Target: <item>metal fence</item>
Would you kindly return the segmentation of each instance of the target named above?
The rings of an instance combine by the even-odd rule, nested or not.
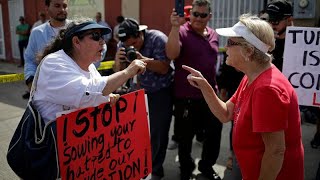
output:
[[[209,26],[213,28],[214,29],[218,28],[229,27],[233,25],[237,22],[238,22],[238,17],[242,14],[247,13],[254,14],[258,14],[264,7],[264,0],[211,0],[211,5],[213,17],[209,23]],[[220,47],[224,47],[226,43],[226,38],[220,37],[219,44]]]

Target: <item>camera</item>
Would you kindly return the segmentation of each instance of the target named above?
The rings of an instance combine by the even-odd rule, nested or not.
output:
[[[137,59],[136,48],[135,50],[134,46],[130,46],[125,49],[126,56],[129,61],[133,61],[133,60]]]

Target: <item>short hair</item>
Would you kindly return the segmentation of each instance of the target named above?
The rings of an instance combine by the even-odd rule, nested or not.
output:
[[[101,18],[102,17],[102,13],[101,12],[97,12],[96,15],[97,15]]]
[[[119,26],[118,33],[119,39],[121,42],[125,42],[128,39],[132,37],[133,38],[137,38],[140,36],[140,32],[144,33],[147,26],[143,25],[139,25],[138,21],[132,18],[126,18]]]
[[[275,42],[274,33],[272,28],[269,24],[269,23],[255,16],[248,14],[244,14],[239,17],[239,21],[245,25],[256,37],[264,43],[269,46],[268,52],[269,51],[270,53],[275,47]],[[260,62],[260,63],[264,63],[271,60],[270,56],[263,52],[253,46],[254,47],[254,51],[253,55],[254,59]],[[246,42],[241,44],[245,44],[249,45],[251,43]],[[245,41],[244,38],[243,41]]]
[[[52,0],[45,0],[45,6],[49,7]],[[66,0],[68,1],[70,0]]]
[[[206,6],[208,9],[210,13],[211,11],[211,4],[209,0],[194,0],[192,4],[192,8],[195,6]]]

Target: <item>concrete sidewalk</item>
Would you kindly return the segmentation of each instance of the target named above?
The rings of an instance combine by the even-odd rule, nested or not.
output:
[[[23,67],[18,67],[18,63],[14,62],[10,62],[5,60],[0,60],[0,72],[11,73],[23,73],[23,69],[24,71]]]
[[[14,180],[19,179],[13,172],[7,164],[6,157],[7,149],[13,133],[25,109],[27,101],[22,99],[22,95],[27,88],[23,80],[11,83],[0,83],[0,145],[0,180]],[[320,161],[320,149],[311,149],[310,142],[316,130],[315,124],[303,123],[302,128],[303,141],[305,149],[305,180],[315,180],[315,176],[319,161]],[[214,167],[218,174],[225,180],[231,180],[230,174],[231,170],[227,170],[225,166],[229,155],[229,136],[230,124],[225,124],[223,128],[220,154],[217,163]],[[164,180],[175,180],[179,179],[179,165],[176,161],[177,150],[168,150],[164,166],[165,172],[165,176]],[[11,73],[22,73],[23,69],[17,67],[17,64],[11,64],[0,61],[0,73],[4,74]],[[192,156],[197,160],[201,159],[201,146],[194,143]],[[172,134],[172,128],[169,133]]]

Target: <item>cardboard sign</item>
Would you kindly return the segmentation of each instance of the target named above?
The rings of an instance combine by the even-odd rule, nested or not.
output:
[[[320,28],[296,27],[288,27],[286,32],[286,36],[284,56],[283,69],[283,73],[288,79],[296,91],[298,96],[300,105],[313,106],[320,106]]]
[[[120,97],[120,98],[114,106],[110,107],[110,104],[105,103],[98,106],[78,110],[69,114],[60,116],[57,120],[57,138],[59,162],[62,180],[132,180],[137,180],[147,176],[151,173],[151,168],[152,164],[151,153],[150,139],[144,91],[140,90]]]

